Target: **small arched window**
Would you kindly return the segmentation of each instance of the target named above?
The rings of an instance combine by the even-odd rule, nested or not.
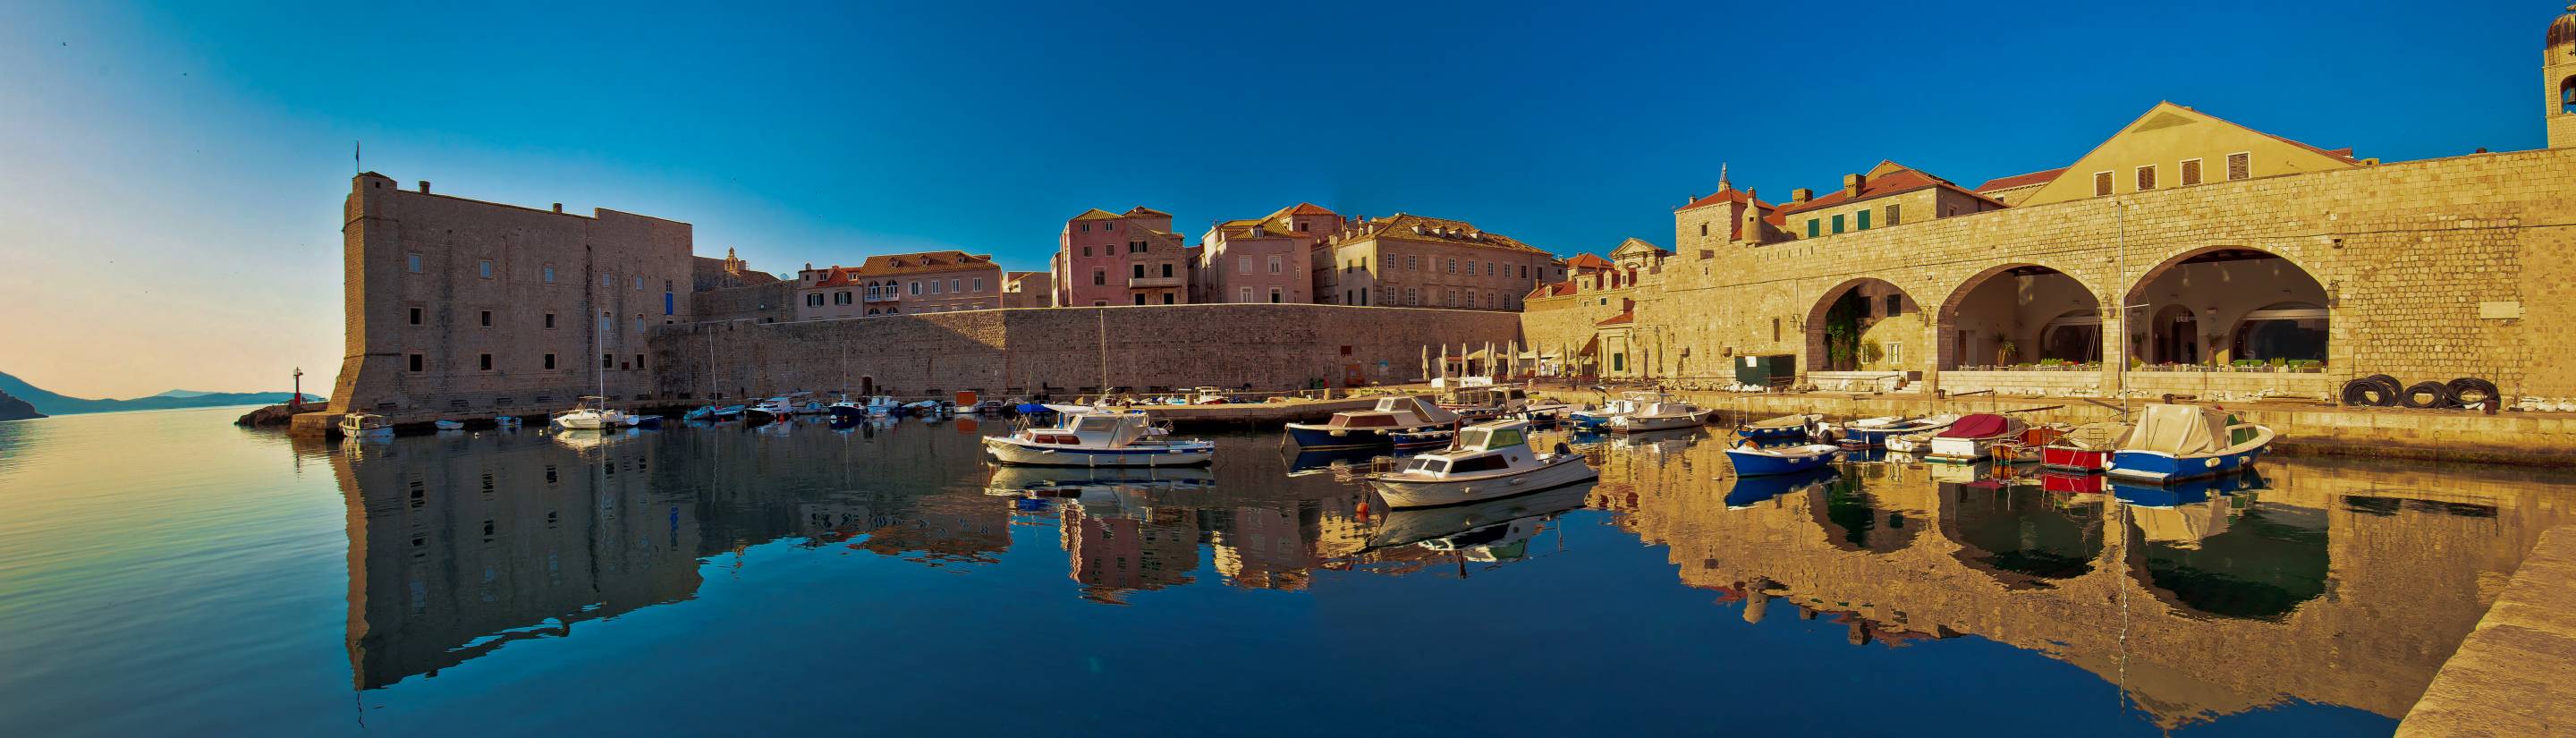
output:
[[[2560,89],[2562,113],[2576,114],[2576,76],[2572,76],[2562,81]]]

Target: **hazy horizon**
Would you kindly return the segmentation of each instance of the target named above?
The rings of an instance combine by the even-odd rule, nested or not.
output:
[[[342,355],[340,207],[363,140],[366,169],[461,197],[584,213],[603,207],[693,223],[701,256],[734,249],[772,274],[894,251],[952,248],[992,254],[1009,269],[1042,269],[1064,219],[1091,207],[1165,209],[1193,240],[1209,223],[1309,201],[1352,215],[1407,211],[1470,221],[1559,254],[1606,250],[1629,236],[1671,246],[1671,208],[1716,188],[1719,167],[1777,200],[1889,158],[1965,184],[2065,165],[2161,99],[2305,142],[2392,161],[2541,146],[2537,47],[2560,3],[2257,5],[2176,2],[2144,14],[2129,6],[1891,4],[1815,13],[1788,6],[1520,7],[1322,2],[1284,13],[1178,3],[1105,10],[1039,6],[770,7],[745,17],[625,4],[533,10],[316,4],[244,12],[236,7],[36,2],[0,6],[0,171],[0,243],[15,267],[0,272],[0,370],[65,396],[133,398],[168,390],[286,392],[299,365],[307,392],[328,395]]]

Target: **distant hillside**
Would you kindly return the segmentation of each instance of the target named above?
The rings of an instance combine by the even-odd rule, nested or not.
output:
[[[47,417],[43,414],[38,412],[27,402],[4,392],[0,392],[0,421]]]
[[[89,399],[69,397],[35,387],[11,375],[0,373],[0,395],[12,396],[42,415],[58,415],[139,410],[152,410],[285,403],[292,393],[286,392],[237,393],[176,391],[148,397],[128,399]],[[322,398],[307,393],[307,402],[319,402]],[[6,417],[5,410],[0,410],[0,417]]]

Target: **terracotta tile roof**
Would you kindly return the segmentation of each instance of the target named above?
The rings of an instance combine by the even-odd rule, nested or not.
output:
[[[1301,203],[1286,210],[1284,214],[1297,215],[1338,215],[1334,211],[1309,203]]]
[[[1610,269],[1615,268],[1616,264],[1602,257],[1586,252],[1567,260],[1565,265],[1570,269]]]
[[[1597,322],[1595,326],[1607,326],[1633,324],[1635,316],[1633,309]]]
[[[1131,216],[1140,215],[1146,215],[1170,217],[1170,213],[1142,206],[1136,206],[1125,214]]]
[[[1692,201],[1677,209],[1676,212],[1727,202],[1749,202],[1755,207],[1768,209],[1776,206],[1760,201],[1749,192],[1732,189],[1731,184],[1721,183],[1721,189],[1716,192]]]
[[[1986,193],[1998,190],[2049,183],[2067,171],[2068,166],[2042,171],[1991,179],[1973,188],[1977,193]]]
[[[1802,203],[1785,203],[1763,219],[1776,227],[1786,228],[1787,216],[1796,213],[1882,197],[1930,187],[1943,187],[1990,202],[1999,207],[2009,207],[2005,203],[1926,173],[1889,162],[1884,162],[1872,172],[1883,172],[1867,178],[1858,197],[1851,197],[1839,187],[1827,194]]]
[[[1123,216],[1095,208],[1087,210],[1071,219],[1075,221],[1112,220],[1123,218]]]
[[[820,287],[844,286],[859,283],[868,279],[902,275],[975,269],[997,269],[989,255],[971,255],[960,251],[950,250],[935,252],[871,256],[858,267],[833,266],[825,270],[827,274],[813,286]]]
[[[1539,284],[1526,298],[1539,298],[1572,295],[1576,293],[1576,285],[1570,281]]]
[[[1376,219],[1357,227],[1358,232],[1350,239],[1386,238],[1490,247],[1506,250],[1541,253],[1546,252],[1509,237],[1480,230],[1468,222],[1398,213],[1392,216]]]

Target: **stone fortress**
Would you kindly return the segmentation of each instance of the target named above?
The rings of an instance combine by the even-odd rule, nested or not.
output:
[[[2183,393],[2223,399],[2330,397],[2348,379],[2386,373],[2408,383],[2485,377],[2509,396],[2576,397],[2576,363],[2551,360],[2550,347],[2576,334],[2576,242],[2576,13],[2550,24],[2542,51],[2547,148],[2387,163],[2254,130],[2190,107],[2161,102],[2065,166],[1966,186],[1889,160],[1845,177],[1842,188],[1769,201],[1721,172],[1715,190],[1675,209],[1672,249],[1630,238],[1610,254],[1563,259],[1460,221],[1406,215],[1347,219],[1307,204],[1211,230],[1218,240],[1186,246],[1160,210],[1088,211],[1067,222],[1047,284],[1027,292],[1019,274],[979,266],[987,282],[933,313],[875,313],[808,293],[821,279],[780,280],[728,258],[695,257],[689,224],[602,209],[586,216],[436,195],[371,172],[353,179],[345,228],[347,353],[328,412],[372,411],[402,422],[556,410],[589,393],[636,405],[677,405],[793,390],[1018,392],[1215,385],[1270,390],[1414,381],[1425,346],[1521,343],[1524,371],[1708,387],[1730,384],[1746,362],[1794,366],[1792,384],[1820,389],[2100,397]],[[1482,283],[1451,281],[1453,250]],[[1412,272],[1410,249],[1437,250]]]

